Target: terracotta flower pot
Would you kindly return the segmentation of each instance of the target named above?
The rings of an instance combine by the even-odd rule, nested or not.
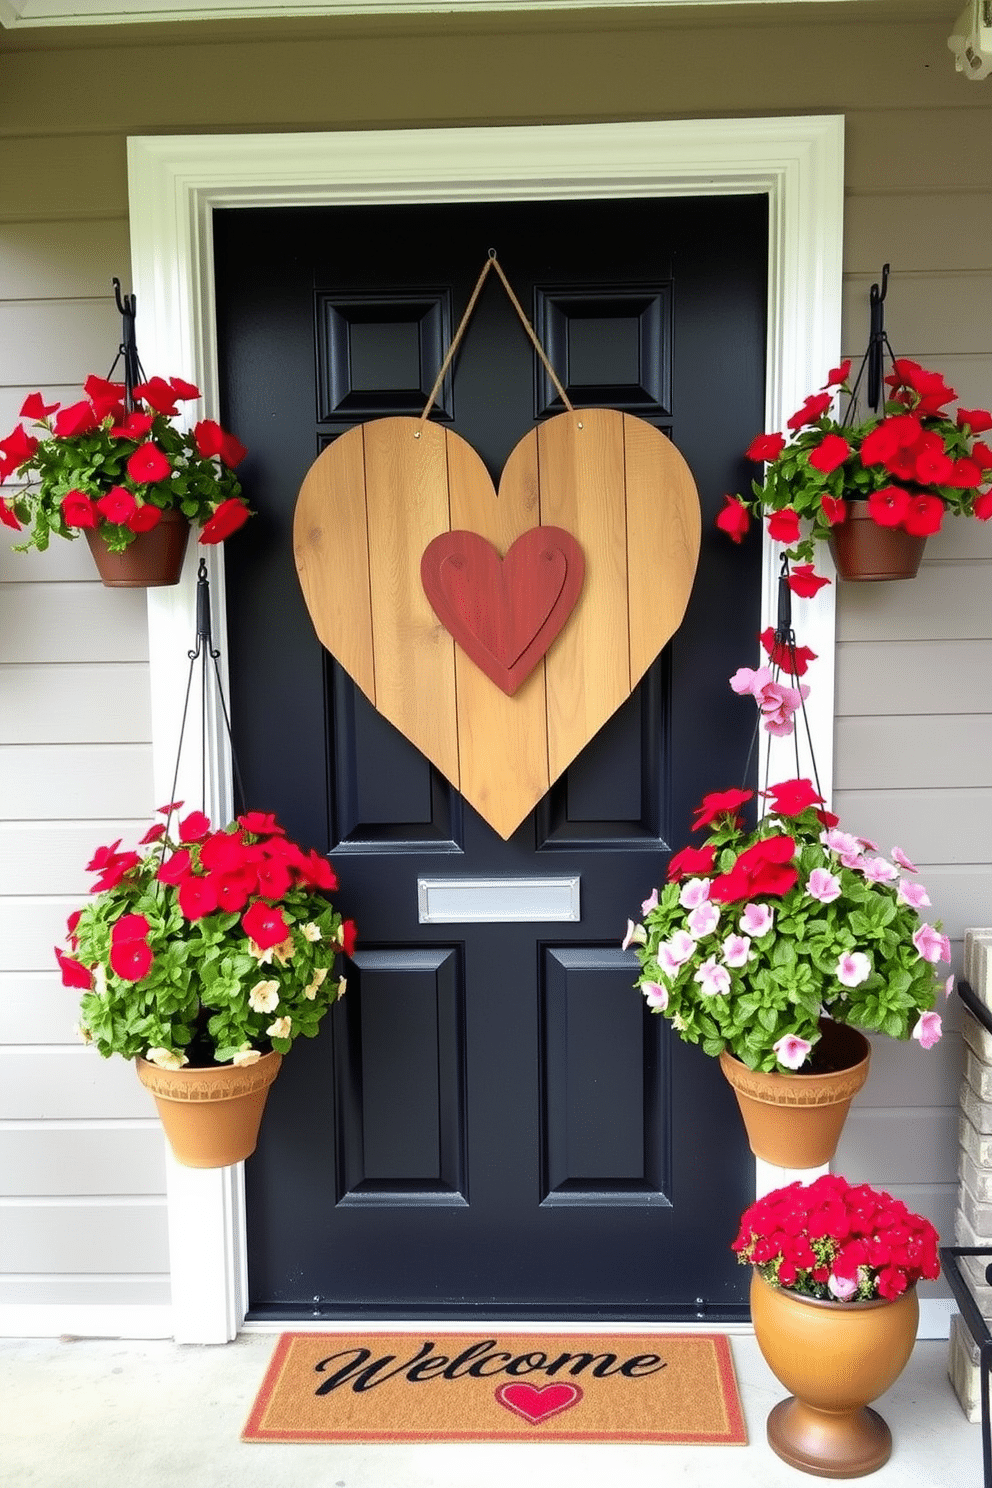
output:
[[[818,1070],[810,1073],[753,1071],[725,1050],[720,1056],[721,1070],[735,1092],[753,1154],[779,1167],[801,1169],[819,1167],[833,1157],[852,1099],[868,1078],[871,1049],[864,1035],[852,1027],[823,1018],[821,1040],[816,1044]]]
[[[109,551],[99,529],[83,529],[103,584],[108,587],[149,588],[175,585],[179,582],[189,535],[189,521],[178,510],[164,510],[158,525],[147,532],[138,533],[132,543],[121,553]]]
[[[878,581],[913,578],[917,575],[927,538],[912,535],[903,528],[880,526],[870,515],[867,500],[850,500],[845,503],[846,516],[844,521],[832,529],[829,545],[839,576],[848,581]]]
[[[272,1051],[251,1065],[165,1070],[139,1057],[135,1065],[140,1082],[153,1093],[164,1130],[177,1160],[184,1165],[199,1168],[225,1167],[243,1160],[254,1151],[269,1089],[279,1070],[283,1056]]]
[[[771,1286],[755,1271],[752,1278],[750,1300],[755,1336],[767,1364],[793,1396],[775,1406],[767,1419],[767,1438],[774,1452],[792,1466],[815,1476],[842,1478],[862,1476],[879,1469],[889,1458],[892,1445],[891,1432],[882,1417],[868,1406],[894,1383],[910,1358],[916,1337],[919,1309],[915,1287],[895,1300],[843,1303],[806,1298]]]

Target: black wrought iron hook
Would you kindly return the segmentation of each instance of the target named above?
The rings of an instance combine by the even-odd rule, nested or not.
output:
[[[884,302],[886,297],[890,264],[883,264],[881,287],[876,283],[871,286],[869,298],[870,308],[870,325],[867,374],[867,402],[874,412],[878,411],[882,389],[883,349],[886,342],[884,323]]]
[[[146,380],[137,351],[135,326],[136,314],[136,295],[121,294],[121,281],[115,275],[112,280],[117,308],[122,318],[122,333],[117,355],[108,374],[108,380],[112,379],[114,371],[123,357],[124,364],[125,410],[130,413],[134,407],[134,388]]]

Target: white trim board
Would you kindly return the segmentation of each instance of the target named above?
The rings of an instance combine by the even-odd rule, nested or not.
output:
[[[204,390],[204,412],[218,415],[211,223],[213,207],[514,200],[764,193],[770,198],[766,429],[778,429],[809,392],[821,385],[840,352],[843,197],[843,119],[836,115],[793,118],[671,121],[610,124],[287,134],[131,137],[128,156],[133,289],[140,307],[142,354],[147,368],[190,377]],[[216,1175],[170,1168],[169,1197],[173,1298],[178,1341],[218,1342],[235,1336],[246,1306],[242,1178],[239,1168]],[[190,551],[180,586],[148,592],[155,799],[168,797],[195,618],[195,568],[200,551]],[[813,689],[809,710],[821,783],[828,798],[832,778],[834,585],[802,604],[801,639],[821,657],[809,674]],[[208,814],[226,819],[230,812],[229,758],[216,732]],[[225,658],[222,550],[209,554],[214,606],[214,637]],[[776,551],[766,543],[762,609],[766,623],[775,624]]]

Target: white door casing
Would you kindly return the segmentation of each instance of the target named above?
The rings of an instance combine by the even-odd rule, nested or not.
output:
[[[213,208],[767,193],[769,203],[766,429],[776,429],[824,379],[840,353],[843,192],[843,119],[839,115],[786,118],[295,134],[130,137],[128,144],[132,287],[137,299],[143,364],[154,373],[192,378],[204,392],[199,416],[218,416],[218,394],[211,215]],[[168,1193],[174,1335],[179,1342],[225,1342],[237,1335],[248,1302],[242,1168],[191,1171],[169,1159]],[[195,580],[198,557],[206,555],[211,579],[214,638],[226,663],[222,549],[190,551],[179,587],[147,591],[155,800],[168,798],[195,625]],[[820,657],[810,670],[809,714],[821,786],[829,799],[832,778],[834,585],[796,612],[800,639]],[[232,810],[229,755],[223,730],[209,718],[210,783],[204,808],[215,821],[228,820]],[[766,541],[763,570],[762,625],[775,624],[778,549]],[[178,792],[199,799],[199,752],[186,747]],[[200,739],[199,719],[190,717],[186,738]],[[771,1186],[775,1170],[758,1174],[759,1189]]]

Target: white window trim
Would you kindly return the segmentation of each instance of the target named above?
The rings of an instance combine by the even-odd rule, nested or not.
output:
[[[215,206],[269,206],[768,193],[769,249],[766,429],[778,429],[809,392],[821,385],[840,353],[843,194],[843,120],[839,115],[810,117],[335,133],[135,137],[128,140],[132,283],[139,309],[142,356],[148,371],[192,377],[204,391],[202,412],[217,417],[218,399],[211,213]],[[203,1171],[181,1168],[170,1159],[168,1187],[174,1333],[179,1342],[223,1342],[236,1336],[248,1303],[243,1168]],[[155,789],[164,801],[169,790],[195,620],[195,570],[200,551],[190,553],[179,587],[148,592]],[[801,640],[816,652],[810,718],[821,782],[829,797],[832,772],[834,585],[801,606]],[[214,728],[209,813],[226,820],[231,810],[229,761],[222,733]],[[225,657],[222,551],[209,553],[216,641]],[[777,553],[767,542],[763,568],[762,622],[775,624]]]

